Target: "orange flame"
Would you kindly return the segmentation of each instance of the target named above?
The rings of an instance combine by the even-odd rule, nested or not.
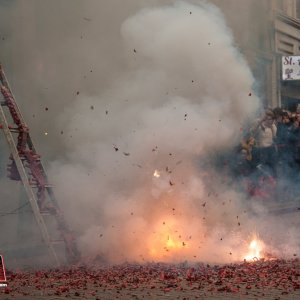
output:
[[[169,218],[162,222],[159,222],[155,228],[156,230],[153,232],[154,236],[150,238],[149,242],[150,246],[149,248],[150,256],[154,259],[161,259],[167,257],[172,256],[178,252],[188,248],[188,244],[183,240],[181,236],[176,229],[176,223],[175,219]]]
[[[255,236],[250,243],[248,249],[248,251],[244,259],[248,261],[254,260],[258,260],[264,257],[262,253],[265,247],[263,241],[259,239]]]

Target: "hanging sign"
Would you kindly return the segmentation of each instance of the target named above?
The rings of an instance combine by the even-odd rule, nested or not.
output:
[[[282,79],[285,80],[300,80],[300,56],[282,56]]]

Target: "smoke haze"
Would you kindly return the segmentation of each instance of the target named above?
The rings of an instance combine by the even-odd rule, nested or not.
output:
[[[80,95],[69,111],[64,112],[63,119],[68,121],[62,126],[71,132],[77,127],[76,136],[66,146],[70,154],[68,163],[56,162],[51,169],[57,190],[65,205],[65,211],[75,228],[83,232],[80,241],[83,253],[90,255],[103,254],[112,261],[173,258],[172,248],[167,255],[161,240],[173,239],[182,245],[186,244],[187,250],[175,252],[177,259],[192,259],[193,257],[218,260],[222,252],[211,254],[211,246],[202,250],[201,243],[206,232],[205,215],[202,205],[206,198],[206,188],[197,169],[197,159],[213,149],[220,149],[239,140],[239,130],[243,123],[258,107],[258,100],[254,97],[249,99],[253,78],[244,60],[234,48],[232,37],[222,18],[220,11],[214,6],[203,4],[197,6],[177,1],[174,5],[143,9],[122,23],[121,32],[125,54],[129,66],[128,71],[112,81],[110,89],[95,97]],[[218,212],[216,200],[212,199],[211,212],[214,217],[207,220],[213,233],[224,211]],[[232,195],[232,209],[237,209],[237,195]],[[156,168],[162,175],[154,179],[153,174]],[[87,107],[87,103],[92,103],[94,110]],[[223,194],[223,201],[228,198]]]
[[[231,31],[226,25],[221,10],[206,1],[194,3],[181,1],[128,1],[128,5],[115,0],[108,3],[103,1],[76,2],[47,2],[46,7],[54,12],[60,7],[59,15],[47,15],[44,8],[40,20],[45,13],[45,28],[39,39],[42,43],[25,49],[24,54],[29,56],[28,65],[22,62],[24,79],[17,76],[16,83],[24,97],[21,105],[27,116],[41,153],[45,153],[49,163],[50,177],[55,186],[55,191],[67,220],[78,236],[79,249],[85,257],[102,256],[111,263],[130,261],[194,261],[223,262],[240,260],[247,247],[244,241],[267,220],[249,217],[244,195],[230,188],[226,180],[214,170],[203,169],[200,162],[213,152],[225,150],[240,141],[241,128],[255,113],[261,104],[253,89],[254,79],[245,60],[236,48]],[[31,83],[39,88],[37,94],[24,87]],[[297,245],[292,245],[286,252],[291,253]],[[67,15],[74,14],[78,19],[73,19]],[[82,7],[82,11],[75,9],[76,5]],[[262,212],[264,207],[258,207],[257,211]],[[31,64],[33,73],[28,73]],[[10,7],[15,13],[16,7]]]

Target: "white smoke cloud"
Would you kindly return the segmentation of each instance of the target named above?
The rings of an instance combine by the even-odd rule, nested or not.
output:
[[[87,256],[102,255],[111,262],[153,260],[189,260],[226,261],[239,258],[239,253],[228,254],[236,245],[238,239],[231,232],[237,225],[232,215],[241,210],[241,196],[220,183],[216,174],[205,178],[196,161],[211,151],[219,150],[238,142],[241,125],[258,109],[259,102],[255,95],[249,97],[254,80],[245,61],[234,47],[233,38],[223,19],[221,12],[215,6],[202,2],[198,6],[181,1],[171,5],[142,9],[122,23],[121,32],[128,71],[117,77],[107,90],[97,97],[92,97],[81,94],[73,105],[63,112],[58,125],[64,127],[66,136],[72,135],[65,145],[70,154],[67,161],[57,161],[51,166],[57,192],[67,217],[71,224],[80,234],[79,243],[82,253]],[[160,178],[152,177],[155,169],[161,172]],[[220,244],[221,234],[229,236]],[[211,196],[207,196],[212,187],[216,190]]]

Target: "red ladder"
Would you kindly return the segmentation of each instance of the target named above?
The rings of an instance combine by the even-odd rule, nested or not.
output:
[[[3,69],[0,64],[0,127],[3,131],[11,153],[10,158],[11,162],[8,166],[8,177],[13,180],[22,181],[36,221],[42,236],[43,240],[47,247],[52,258],[58,267],[61,263],[53,246],[56,241],[51,240],[43,215],[50,215],[54,216],[57,222],[58,228],[61,238],[60,242],[64,242],[66,251],[66,257],[69,263],[76,263],[79,259],[80,255],[77,249],[75,238],[66,223],[64,217],[56,199],[52,188],[49,184],[45,170],[40,159],[40,155],[37,153],[30,136],[30,131],[23,118],[11,90]],[[8,124],[7,115],[10,115],[13,122],[13,126]]]

